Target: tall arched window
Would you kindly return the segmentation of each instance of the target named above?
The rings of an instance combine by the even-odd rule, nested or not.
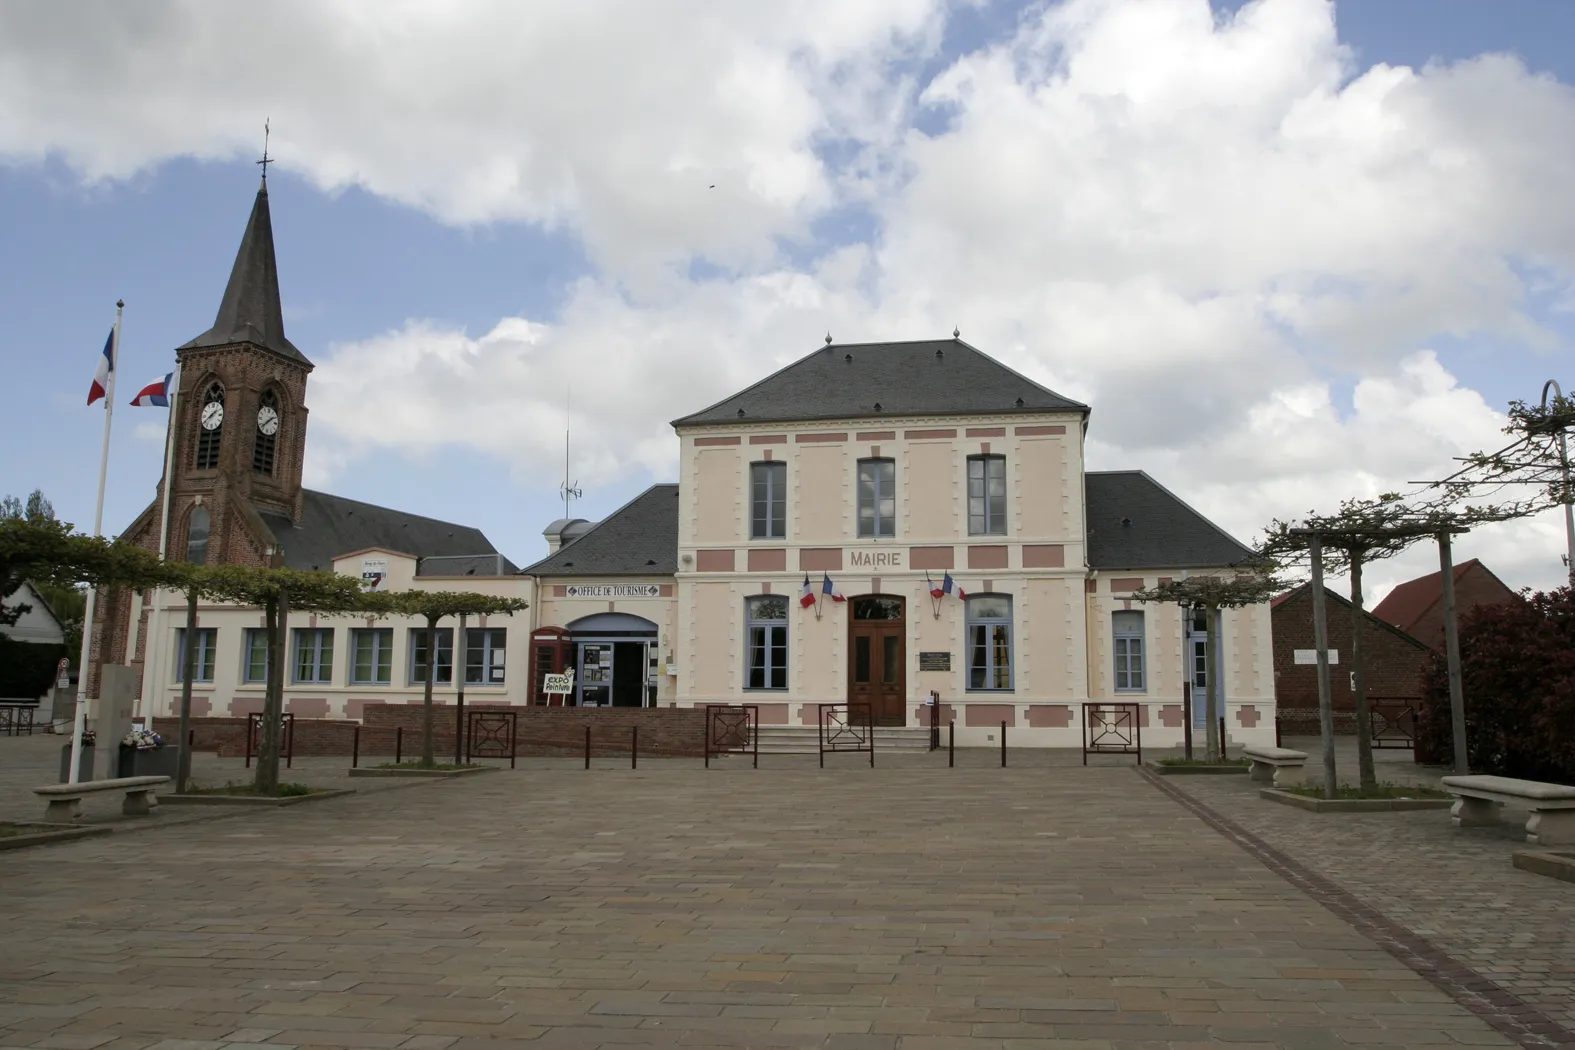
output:
[[[199,409],[199,425],[195,461],[196,469],[210,469],[218,467],[225,410],[224,405],[225,393],[221,384],[214,382],[206,391]]]
[[[199,505],[192,510],[188,518],[188,524],[185,560],[190,563],[205,564],[211,527],[211,518],[207,509]]]
[[[272,391],[265,391],[261,398],[257,416],[252,469],[256,472],[271,475],[274,469],[278,432],[281,424],[277,399]]]

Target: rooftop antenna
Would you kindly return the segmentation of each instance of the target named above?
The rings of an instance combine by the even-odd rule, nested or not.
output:
[[[571,500],[581,498],[582,492],[576,481],[571,481],[569,476],[570,466],[570,423],[571,415],[570,404],[572,396],[572,384],[566,390],[565,421],[565,464],[564,481],[560,489],[564,502],[564,518],[569,519],[569,506]]]
[[[270,123],[269,119],[265,118],[265,146],[262,158],[254,163],[262,165],[262,179],[265,184],[266,180],[266,175],[267,165],[274,162],[268,155],[268,144],[270,132]]]

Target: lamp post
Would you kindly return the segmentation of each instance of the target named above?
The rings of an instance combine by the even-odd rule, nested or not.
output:
[[[1571,502],[1570,486],[1571,482],[1566,430],[1561,427],[1558,432],[1558,441],[1563,487],[1561,495],[1564,508],[1567,548],[1565,559],[1572,585],[1575,585],[1575,506]],[[1550,387],[1558,398],[1563,399],[1562,391],[1556,380],[1549,379],[1543,386],[1541,398],[1541,407],[1546,411],[1548,392]]]

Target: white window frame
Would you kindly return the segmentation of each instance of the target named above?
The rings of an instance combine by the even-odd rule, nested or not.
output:
[[[895,538],[898,498],[897,465],[895,459],[888,457],[868,457],[859,459],[856,464],[855,485],[855,530],[857,537],[874,539]],[[868,501],[871,511],[870,531],[865,531],[863,510],[866,504],[864,488],[864,470],[867,465],[883,465],[890,468],[890,493],[883,491],[879,472],[873,477],[873,490]],[[884,499],[889,499],[892,505],[891,514],[887,516],[881,514],[880,505]]]
[[[750,539],[786,539],[787,466],[785,462],[770,460],[751,462],[749,475],[750,493]],[[757,471],[763,472],[765,477],[764,519],[764,531],[760,527],[762,515],[757,512],[761,506],[756,475]]]
[[[1011,594],[988,593],[968,596],[965,625],[966,635],[966,692],[1013,692],[1015,688],[1015,660],[1013,622],[1015,610]],[[995,658],[995,649],[990,639],[990,627],[1006,626],[1007,684],[1003,686],[991,684],[995,681],[998,665]],[[985,680],[987,684],[978,686],[973,685],[974,627],[985,628]],[[976,617],[973,612],[975,602],[983,599],[1004,600],[1007,605],[1007,617]]]
[[[1009,493],[1006,457],[999,453],[968,455],[966,462],[968,533],[972,536],[1007,536],[1007,522],[1009,503]],[[1002,487],[999,514],[992,513],[989,489],[991,467],[998,465]],[[981,467],[980,496],[974,496],[974,483],[973,468],[976,463]],[[979,514],[975,516],[974,507],[976,499],[980,503],[981,509]],[[976,517],[980,527],[975,527]]]
[[[761,594],[745,597],[744,668],[744,692],[785,693],[790,686],[789,667],[790,655],[789,614],[780,619],[756,618],[753,612],[755,603],[762,600],[776,600],[784,603],[784,610],[788,611],[788,595]],[[765,685],[750,685],[755,666],[753,658],[755,648],[754,633],[757,629],[763,632],[761,648],[763,661],[760,667]],[[781,670],[781,685],[771,684],[774,670]],[[781,645],[775,645],[770,632],[781,630]],[[780,669],[772,657],[772,653],[780,649]]]
[[[1112,629],[1113,677],[1114,691],[1118,693],[1147,693],[1146,650],[1145,640],[1146,622],[1143,612],[1136,610],[1117,610],[1112,613],[1111,621]],[[1123,629],[1121,624],[1138,624],[1135,631],[1129,628]],[[1127,685],[1122,684],[1125,675]]]

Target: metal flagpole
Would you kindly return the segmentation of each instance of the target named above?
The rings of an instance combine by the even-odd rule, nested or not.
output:
[[[89,677],[89,661],[96,601],[96,587],[90,585],[86,594],[83,622],[83,636],[79,659],[79,679],[67,784],[79,783],[83,732],[85,728],[87,707],[87,685]],[[102,535],[102,519],[113,406],[115,397],[115,382],[118,371],[121,324],[124,303],[121,299],[117,304],[117,315],[112,337],[111,361],[105,398],[105,420],[95,514],[93,537]]]
[[[171,379],[169,414],[167,427],[158,555],[161,562],[168,560],[167,552],[172,475],[175,441],[173,427],[177,414],[181,374],[181,366],[177,360]],[[155,587],[153,607],[144,641],[144,670],[139,705],[146,729],[152,730],[153,705],[150,693],[150,669],[155,665],[155,647],[160,637],[163,589]],[[185,741],[181,741],[179,746],[185,746]]]

